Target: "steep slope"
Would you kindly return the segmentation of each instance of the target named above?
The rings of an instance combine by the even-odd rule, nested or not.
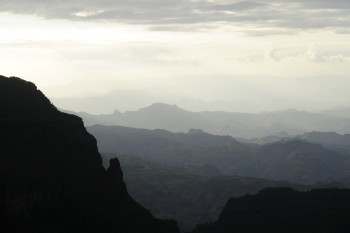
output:
[[[298,192],[288,188],[267,188],[254,195],[246,195],[239,198],[232,198],[227,202],[217,222],[198,226],[194,233],[229,233],[233,232],[242,233],[276,233],[280,232],[291,233],[317,233],[321,232],[326,233],[344,233],[349,232],[350,226],[349,218],[350,216],[350,190],[342,189],[317,189],[306,192]]]
[[[5,220],[4,228],[6,232],[171,232],[177,232],[176,223],[158,220],[153,218],[150,212],[134,201],[127,192],[118,159],[111,160],[110,166],[106,172],[102,165],[102,159],[98,152],[95,138],[86,131],[80,118],[66,113],[59,112],[41,92],[37,90],[34,84],[14,77],[10,78],[0,76],[0,140],[1,144],[0,163],[0,193],[1,219]]]

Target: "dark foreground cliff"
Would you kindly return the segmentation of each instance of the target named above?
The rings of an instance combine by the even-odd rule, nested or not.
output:
[[[316,189],[306,192],[299,192],[295,191],[290,188],[267,188],[254,195],[248,195],[237,198],[232,198],[228,201],[221,214],[217,222],[199,225],[194,231],[194,233],[289,233],[345,233],[350,232],[350,189]]]
[[[0,190],[1,232],[33,232],[37,233],[62,232],[100,232],[121,232],[136,233],[179,232],[175,222],[155,219],[148,211],[133,200],[128,194],[123,180],[121,168],[117,159],[112,160],[107,172],[103,167],[101,157],[98,152],[95,138],[90,135],[84,128],[82,120],[78,117],[60,112],[49,101],[32,83],[16,78],[8,78],[0,76]]]

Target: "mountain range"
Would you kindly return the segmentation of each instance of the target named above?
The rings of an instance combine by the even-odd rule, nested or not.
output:
[[[332,178],[340,181],[347,178],[350,173],[350,156],[337,153],[318,144],[300,140],[287,140],[264,145],[240,143],[233,138],[228,136],[216,136],[197,130],[190,130],[187,134],[183,133],[174,133],[163,130],[154,130],[138,129],[119,126],[109,126],[96,125],[86,128],[90,133],[95,136],[98,141],[98,146],[101,153],[130,153],[145,159],[172,166],[187,166],[191,165],[202,166],[208,164],[215,167],[224,174],[257,177],[278,180],[285,180],[296,183],[309,184]]]
[[[128,191],[137,201],[148,209],[156,216],[169,218],[177,220],[179,225],[180,229],[186,232],[191,231],[199,223],[211,222],[217,220],[228,199],[232,197],[239,197],[248,194],[255,194],[262,189],[268,187],[291,187],[296,190],[303,191],[316,187],[290,183],[285,181],[274,181],[266,179],[237,176],[226,176],[214,173],[212,167],[207,165],[201,166],[174,167],[157,163],[129,154],[119,154],[117,157],[120,161]],[[106,165],[110,158],[116,156],[115,154],[102,154],[102,158],[106,161]],[[321,185],[317,187],[327,187]]]
[[[298,135],[294,136],[282,135],[284,136],[275,135],[257,138],[246,139],[244,138],[237,138],[238,141],[244,143],[249,143],[263,145],[280,141],[293,140],[301,140],[322,145],[324,147],[335,151],[341,154],[346,155],[350,155],[350,134],[346,134],[342,135],[334,132],[318,132],[314,131],[312,132],[308,132]]]
[[[119,126],[92,126],[88,130],[99,136],[97,145],[96,138],[87,131],[81,118],[60,111],[31,83],[15,77],[8,78],[0,75],[0,151],[0,216],[2,220],[2,230],[6,233],[28,232],[87,233],[116,233],[155,233],[159,232],[176,233],[180,232],[175,220],[167,219],[174,212],[163,212],[162,219],[154,218],[151,212],[134,200],[129,194],[119,159],[110,154],[103,154],[103,159],[98,151],[131,150],[135,147],[143,158],[134,160],[134,157],[117,155],[124,164],[128,184],[144,184],[134,188],[136,198],[151,196],[153,200],[146,202],[154,207],[167,206],[176,211],[180,206],[195,219],[199,216],[217,215],[226,198],[231,197],[216,221],[200,225],[193,231],[202,233],[251,232],[349,232],[350,200],[349,190],[329,188],[304,192],[296,192],[289,188],[268,188],[258,192],[259,189],[269,186],[291,185],[287,182],[227,175],[245,171],[255,176],[270,176],[280,179],[297,177],[301,183],[309,183],[331,176],[338,179],[348,174],[348,158],[346,154],[341,154],[325,148],[321,145],[299,140],[286,140],[264,145],[252,144],[243,144],[229,136],[216,136],[197,129],[190,130],[186,133],[174,133],[163,130],[132,129]],[[325,187],[339,184],[329,179],[318,185]],[[145,160],[145,158],[163,163],[159,165]],[[309,187],[304,185],[292,185],[302,189]],[[258,193],[241,196],[243,192]]]
[[[289,110],[273,112],[263,112],[255,114],[251,113],[221,112],[193,112],[182,109],[174,105],[157,103],[135,111],[129,111],[122,113],[116,110],[113,114],[109,114],[95,115],[82,112],[78,113],[71,112],[83,118],[86,127],[96,124],[109,125],[116,125],[136,128],[153,129],[164,129],[173,132],[186,132],[191,129],[200,129],[208,133],[216,135],[228,135],[234,137],[253,138],[274,135],[288,135],[292,136],[312,131],[331,132],[342,134],[350,133],[350,118],[329,115],[321,113],[313,113],[295,110]]]

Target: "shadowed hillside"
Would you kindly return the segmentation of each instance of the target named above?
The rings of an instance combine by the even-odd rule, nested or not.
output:
[[[242,143],[253,144],[257,144],[261,145],[278,142],[279,141],[286,141],[295,139],[322,145],[324,147],[337,152],[344,155],[349,156],[350,154],[350,134],[346,134],[342,135],[334,132],[322,132],[315,131],[311,132],[307,132],[300,135],[294,136],[288,136],[287,134],[266,136],[267,137],[253,138],[249,139],[241,138],[237,138],[238,141]]]
[[[0,163],[0,199],[1,219],[6,221],[2,227],[7,232],[31,232],[35,233],[58,232],[126,232],[130,233],[149,232],[179,232],[175,222],[154,219],[150,212],[134,201],[127,192],[118,159],[112,159],[109,167],[106,171],[102,165],[102,160],[98,151],[95,138],[88,133],[79,117],[59,112],[41,92],[37,90],[35,84],[16,78],[7,78],[0,75],[0,140],[1,144]]]
[[[308,190],[312,187],[280,181],[274,181],[265,179],[248,177],[234,176],[221,176],[215,173],[215,176],[208,176],[213,173],[211,167],[207,166],[195,167],[197,166],[190,166],[185,168],[177,167],[171,167],[145,160],[135,156],[129,155],[118,155],[124,175],[124,179],[130,194],[136,200],[151,211],[156,216],[166,216],[177,220],[180,228],[186,232],[193,230],[196,224],[217,220],[222,209],[230,197],[238,197],[247,194],[254,194],[266,187],[283,187],[287,186],[297,190]],[[102,154],[105,161],[116,155]]]
[[[298,192],[288,188],[267,188],[254,195],[247,195],[237,198],[232,198],[228,201],[217,222],[199,225],[193,233],[264,233],[278,233],[282,232],[287,233],[345,233],[350,231],[350,190],[340,189],[317,189],[306,192]]]
[[[211,164],[219,170],[218,174],[246,176],[256,177],[277,180],[286,180],[294,183],[311,184],[328,179],[335,179],[340,181],[350,175],[350,156],[340,154],[334,151],[325,148],[320,145],[293,139],[269,144],[261,146],[257,145],[243,144],[228,136],[223,136],[211,135],[200,131],[192,130],[187,133],[172,133],[168,131],[160,130],[150,130],[130,128],[118,126],[110,126],[94,125],[86,129],[98,139],[98,146],[101,153],[131,153],[145,159],[172,166],[187,166],[191,165],[200,166]]]

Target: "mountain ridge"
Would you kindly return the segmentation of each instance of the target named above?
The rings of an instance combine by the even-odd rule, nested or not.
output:
[[[120,126],[112,126],[94,125],[86,129],[97,138],[99,148],[102,153],[114,153],[121,154],[130,153],[149,160],[168,165],[177,166],[185,166],[192,165],[201,166],[208,164],[215,166],[224,174],[256,177],[272,179],[287,180],[294,183],[311,184],[320,181],[332,178],[340,181],[349,175],[350,156],[344,155],[323,147],[318,144],[306,142],[299,139],[287,140],[261,146],[256,144],[245,144],[241,143],[229,136],[221,136],[204,133],[195,134],[175,133],[163,130],[152,130],[132,128]]]
[[[328,132],[333,131],[341,134],[350,133],[350,118],[332,116],[318,113],[312,113],[290,109],[283,111],[267,112],[263,112],[255,114],[249,113],[227,112],[218,111],[214,112],[205,111],[201,112],[193,112],[182,109],[175,105],[157,103],[135,111],[128,111],[123,113],[96,115],[84,113],[75,113],[83,118],[86,126],[90,126],[94,124],[115,125],[138,128],[153,129],[164,129],[173,132],[187,132],[190,128],[200,129],[208,133],[218,135],[229,135],[235,137],[252,138],[273,135],[284,132],[290,135],[297,135],[305,132],[318,131]]]
[[[107,172],[102,165],[102,159],[98,151],[95,138],[85,130],[82,119],[76,116],[58,111],[46,97],[38,90],[34,84],[15,77],[0,76],[0,124],[1,128],[0,135],[1,148],[0,159],[0,194],[1,218],[5,220],[3,227],[6,233],[14,232],[77,232],[91,233],[100,232],[128,232],[138,233],[142,228],[142,232],[179,232],[175,222],[155,219],[150,212],[132,199],[127,192],[119,162],[115,159],[111,160]]]
[[[266,187],[274,187],[287,186],[292,187],[297,190],[311,190],[311,186],[289,183],[285,181],[275,181],[259,178],[235,176],[226,176],[213,173],[211,167],[207,165],[201,166],[173,167],[160,164],[131,155],[121,154],[117,155],[101,154],[106,162],[111,157],[117,156],[121,163],[128,190],[133,197],[157,216],[168,216],[177,220],[180,228],[186,232],[192,230],[196,224],[216,220],[223,208],[229,198],[234,197],[238,197],[248,194],[254,194]],[[148,187],[147,192],[144,187]]]
[[[257,233],[275,233],[282,232],[293,233],[297,232],[304,233],[315,233],[319,232],[330,233],[344,233],[349,231],[350,224],[348,220],[350,216],[350,189],[315,189],[305,192],[299,192],[287,187],[280,187],[278,188],[267,188],[254,195],[247,195],[237,198],[233,198],[229,199],[220,215],[219,219],[215,222],[199,225],[192,233],[229,233],[234,232]]]

